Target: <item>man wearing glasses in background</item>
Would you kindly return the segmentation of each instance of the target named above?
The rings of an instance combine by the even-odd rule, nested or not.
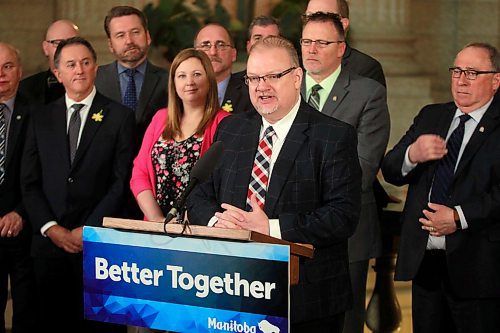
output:
[[[63,96],[65,92],[63,85],[56,79],[54,72],[55,71],[54,56],[58,44],[63,40],[73,37],[79,36],[79,28],[72,22],[68,20],[63,19],[53,22],[48,28],[44,39],[42,43],[42,49],[44,54],[48,60],[49,69],[45,71],[37,73],[24,79],[20,82],[19,89],[20,93],[24,95],[31,103],[40,105],[47,104]]]
[[[210,23],[201,28],[195,36],[194,47],[205,52],[210,59],[215,73],[218,86],[218,93],[220,106],[224,109],[229,112],[241,113],[253,109],[251,104],[247,88],[242,77],[237,75],[232,75],[232,64],[236,61],[237,51],[234,45],[234,41],[229,31],[223,26],[217,23]]]
[[[496,47],[483,43],[471,43],[459,52],[450,71],[453,102],[426,106],[418,114],[413,124],[396,146],[388,153],[383,162],[382,169],[385,179],[395,185],[410,184],[403,214],[401,238],[395,276],[395,280],[412,280],[412,301],[413,333],[452,332],[495,332],[500,326],[500,108],[500,97],[497,92],[500,84],[500,56]]]
[[[301,43],[303,65],[306,70],[302,87],[302,96],[314,108],[327,115],[349,123],[357,129],[357,150],[362,171],[362,191],[360,220],[355,233],[349,240],[349,268],[354,301],[352,310],[346,313],[346,324],[344,328],[346,332],[362,333],[365,319],[365,305],[366,283],[369,259],[381,253],[381,233],[373,185],[386,149],[390,132],[390,120],[386,100],[386,90],[381,84],[371,79],[359,76],[345,69],[341,64],[345,49],[343,26],[338,15],[333,13],[316,12],[307,16],[303,28]]]
[[[291,332],[342,332],[344,313],[351,303],[351,294],[347,264],[347,239],[354,231],[359,217],[360,203],[361,173],[356,152],[356,133],[351,126],[315,111],[299,96],[303,73],[299,65],[298,56],[292,44],[283,38],[270,36],[257,43],[251,48],[247,66],[247,80],[251,101],[257,112],[248,112],[229,117],[220,123],[215,140],[223,140],[225,149],[220,162],[208,181],[195,188],[188,201],[188,215],[191,223],[223,228],[241,228],[255,231],[289,241],[312,244],[316,249],[313,259],[301,259],[299,284],[290,287],[290,308]]]

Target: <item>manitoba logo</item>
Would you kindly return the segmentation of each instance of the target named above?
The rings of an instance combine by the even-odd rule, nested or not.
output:
[[[279,327],[273,325],[266,320],[263,320],[257,324],[260,330],[264,333],[280,333],[280,331]]]
[[[250,333],[257,333],[256,326],[249,325],[244,321],[243,324],[239,323],[234,320],[231,320],[227,322],[219,321],[215,318],[208,318],[208,329],[215,329],[219,331],[226,332]]]

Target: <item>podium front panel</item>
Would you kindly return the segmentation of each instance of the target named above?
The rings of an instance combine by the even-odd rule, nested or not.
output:
[[[289,275],[290,251],[288,246],[243,242],[236,242],[184,237],[171,237],[164,235],[128,232],[104,228],[84,227],[84,313],[86,319],[181,332],[289,332]]]

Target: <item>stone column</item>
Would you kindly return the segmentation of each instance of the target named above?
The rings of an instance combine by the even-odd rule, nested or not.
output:
[[[416,51],[415,44],[417,40],[412,33],[410,18],[410,0],[357,0],[350,2],[350,26],[349,39],[353,46],[379,60],[383,67],[387,81],[389,110],[391,115],[391,135],[388,148],[392,147],[406,131],[415,115],[423,105],[432,103],[430,80],[425,74],[415,59]]]

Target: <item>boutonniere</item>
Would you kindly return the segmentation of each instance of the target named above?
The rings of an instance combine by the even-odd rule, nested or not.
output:
[[[233,107],[231,101],[232,100],[227,100],[225,104],[221,108],[227,112],[231,112],[233,111]]]
[[[98,113],[94,113],[91,118],[93,118],[91,119],[97,122],[102,122],[102,121],[104,117],[102,108]]]

